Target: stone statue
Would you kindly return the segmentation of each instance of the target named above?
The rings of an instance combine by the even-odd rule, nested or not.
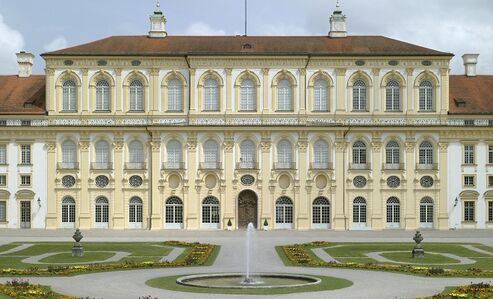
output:
[[[423,240],[423,238],[420,232],[421,231],[416,231],[415,235],[413,239],[416,243],[412,251],[412,257],[415,258],[424,258],[424,251],[423,246],[421,243]]]
[[[72,256],[75,257],[80,257],[84,256],[84,252],[83,247],[80,243],[81,239],[82,241],[83,236],[78,228],[77,228],[73,236],[73,238],[75,241],[75,242],[72,249]]]

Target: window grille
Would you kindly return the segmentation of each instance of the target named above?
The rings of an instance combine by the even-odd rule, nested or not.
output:
[[[130,201],[129,206],[129,222],[132,223],[142,223],[143,221],[143,204],[141,199],[137,197],[133,197]]]
[[[423,81],[420,83],[419,92],[419,110],[422,111],[433,111],[433,84],[429,81]]]
[[[419,164],[433,164],[433,145],[428,141],[424,141],[420,144],[419,149]]]
[[[132,141],[129,145],[129,162],[132,163],[138,163],[143,164],[145,159],[144,156],[144,148],[141,142],[139,141]]]
[[[291,82],[287,79],[279,80],[277,93],[278,99],[278,111],[293,111],[293,102],[292,104],[293,99],[292,92],[293,94]]]
[[[293,204],[291,199],[285,196],[284,196],[277,199],[276,204],[276,223],[279,224],[292,224],[293,222]]]
[[[398,198],[394,197],[390,197],[387,201],[387,223],[400,223],[400,203]]]
[[[107,80],[101,80],[97,82],[96,87],[96,111],[109,111],[110,109],[110,86]]]
[[[314,86],[314,111],[320,112],[324,112],[328,111],[328,84],[326,80],[320,79],[315,81]]]
[[[219,200],[212,196],[210,196],[205,198],[202,204],[202,223],[214,223],[218,224],[219,222],[220,215],[219,214]]]
[[[473,201],[464,201],[464,221],[475,221],[475,202]]]
[[[464,176],[464,186],[466,186],[470,187],[475,185],[474,180],[474,176]]]
[[[207,79],[204,83],[204,110],[207,111],[219,111],[219,88],[218,83],[216,80],[212,79]]]
[[[29,175],[21,175],[21,184],[19,185],[24,186],[31,186],[31,176]]]
[[[367,221],[366,208],[367,210],[366,200],[362,197],[356,197],[353,202],[353,222],[356,223],[366,223]]]
[[[489,175],[491,176],[488,176],[488,187],[493,187],[493,176]]]
[[[328,199],[324,197],[318,197],[313,201],[312,210],[312,223],[317,224],[326,224],[330,223],[330,203]]]
[[[1,187],[5,187],[7,184],[7,176],[5,175],[0,175],[0,185]]]
[[[386,148],[386,164],[399,164],[400,162],[400,148],[399,144],[395,141],[391,141],[387,143]]]
[[[168,142],[167,147],[167,155],[168,167],[174,169],[179,168],[180,164],[182,161],[182,148],[181,143],[176,140],[172,140]]]
[[[62,214],[62,223],[75,223],[75,200],[71,197],[67,197],[63,199],[62,204],[61,210]]]
[[[240,148],[240,163],[242,168],[250,169],[255,167],[256,161],[256,147],[254,143],[250,140],[246,140],[241,143]]]
[[[400,87],[399,83],[395,80],[391,80],[387,83],[386,90],[386,110],[389,111],[399,111],[400,109]]]
[[[77,152],[76,144],[70,140],[66,140],[62,145],[62,161],[65,165],[65,163],[69,164],[66,166],[76,166],[74,165],[70,165],[77,162],[77,155],[76,150]]]
[[[353,85],[353,110],[356,111],[364,111],[368,110],[367,103],[367,90],[366,83],[362,80],[356,80]]]
[[[493,164],[493,145],[489,145],[488,148],[488,164]]]
[[[108,200],[104,197],[100,197],[96,199],[95,212],[95,222],[98,223],[108,223],[109,221],[109,205]]]
[[[7,146],[3,144],[1,145],[0,146],[0,165],[6,165],[7,163]]]
[[[293,151],[291,143],[287,140],[282,140],[278,143],[277,152],[277,160],[281,168],[290,168],[291,164],[293,160]]]
[[[129,110],[132,111],[144,111],[144,87],[141,81],[137,80],[133,80],[130,84],[130,101]]]
[[[240,91],[241,95],[240,104],[240,110],[243,111],[256,111],[256,104],[257,100],[256,95],[256,88],[254,83],[255,82],[249,79],[246,79],[241,82]]]
[[[21,145],[21,164],[30,165],[31,163],[31,145]]]
[[[329,163],[329,153],[328,144],[326,141],[322,140],[317,140],[319,141],[316,141],[313,148],[314,158],[313,160],[316,168],[319,169],[326,169],[329,167],[327,167]]]
[[[168,111],[174,111],[176,112],[183,111],[183,85],[181,81],[177,79],[173,79],[168,81]]]
[[[217,143],[213,140],[209,140],[205,142],[204,147],[204,161],[206,164],[208,168],[210,168],[215,169],[216,167],[217,162],[219,162],[219,158],[218,147]]]
[[[179,224],[183,223],[183,204],[181,199],[175,196],[168,198],[165,204],[165,219],[166,223],[173,224]]]
[[[474,145],[465,145],[464,148],[464,163],[467,164],[474,164]]]
[[[433,223],[433,211],[434,207],[433,204],[433,200],[429,197],[424,197],[420,202],[420,222],[423,223]]]
[[[365,143],[361,141],[356,141],[353,145],[352,149],[353,151],[353,163],[356,164],[366,164],[367,162],[367,151]]]
[[[488,222],[493,222],[493,201],[489,201],[488,204]]]
[[[76,92],[77,94],[76,86],[75,82],[72,80],[68,80],[64,82],[63,83],[62,88],[63,94],[62,107],[63,111],[67,111],[71,112],[77,110],[77,99]]]
[[[7,210],[6,201],[0,201],[0,222],[6,222],[7,220]]]
[[[98,163],[109,163],[110,161],[110,155],[109,151],[110,151],[109,145],[106,141],[102,140],[98,142],[97,142],[95,146],[95,162]]]

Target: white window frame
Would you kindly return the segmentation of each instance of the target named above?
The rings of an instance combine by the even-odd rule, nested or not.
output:
[[[7,146],[6,144],[0,144],[0,165],[8,165]]]
[[[313,99],[313,111],[316,112],[328,112],[329,110],[329,87],[328,89],[329,84],[328,84],[327,80],[322,79],[318,79],[314,82]]]
[[[73,112],[77,111],[77,87],[76,83],[72,80],[67,80],[63,82],[62,87],[62,111],[65,112]]]
[[[183,202],[180,198],[176,196],[172,196],[166,200],[165,205],[165,209],[164,213],[165,217],[164,222],[164,227],[167,229],[183,229]]]
[[[19,186],[24,187],[31,187],[32,185],[32,176],[29,174],[20,174],[19,178],[20,178],[19,182],[20,182]]]
[[[7,201],[5,200],[0,200],[0,223],[6,223],[7,221]]]
[[[353,144],[352,148],[352,152],[353,164],[360,165],[364,165],[368,163],[367,158],[367,148],[366,144],[362,141],[358,140]]]
[[[293,162],[293,147],[290,141],[284,139],[280,141],[279,142],[277,148],[277,162],[279,166],[279,167],[284,168],[290,169]]]
[[[76,205],[75,201],[72,197],[68,196],[62,199],[61,212],[61,224],[62,228],[74,228],[75,226],[76,212]]]
[[[130,199],[129,204],[129,224],[128,224],[130,229],[142,229],[143,227],[143,203],[142,199],[136,196],[135,196]]]
[[[287,79],[282,79],[278,81],[277,90],[277,111],[282,112],[290,112],[294,111],[293,108],[293,87],[291,81]]]
[[[8,182],[7,181],[7,174],[0,174],[0,187],[7,187]]]
[[[386,164],[395,165],[400,163],[400,146],[398,142],[393,140],[389,141],[386,145],[385,151],[386,155]]]
[[[183,83],[181,80],[177,79],[170,79],[168,82],[168,103],[167,112],[183,112],[183,98],[184,100],[183,93]]]
[[[220,203],[217,198],[212,196],[207,196],[202,202],[201,208],[202,212],[201,223],[201,229],[219,229],[220,227],[221,216],[220,211]]]
[[[21,144],[20,147],[20,164],[23,165],[32,165],[32,153],[31,155],[32,150],[32,146],[29,144]]]
[[[401,217],[400,212],[401,212],[400,203],[399,199],[396,197],[391,197],[387,200],[386,207],[386,218],[387,228],[394,229],[399,228],[400,226]]]
[[[325,197],[318,197],[313,200],[312,205],[312,229],[330,229],[331,225],[331,208],[330,201]]]
[[[419,164],[424,165],[429,165],[434,163],[434,147],[432,143],[428,141],[423,141],[419,146]]]
[[[290,198],[285,196],[282,196],[276,200],[275,209],[276,214],[275,217],[275,229],[293,229],[294,221],[294,206],[293,202]]]
[[[109,112],[110,110],[110,102],[111,94],[110,85],[107,80],[99,80],[96,84],[96,101],[95,110],[98,112]]]
[[[427,80],[423,80],[420,84],[419,89],[419,111],[428,112],[434,111],[433,98],[433,94],[434,90],[432,82]]]
[[[253,112],[257,111],[257,93],[255,83],[253,80],[249,79],[245,79],[241,81],[240,90],[240,111],[243,112]]]
[[[179,141],[175,140],[170,140],[167,144],[166,148],[167,152],[167,158],[168,168],[173,169],[179,169],[183,160],[183,154],[182,145]]]
[[[365,198],[358,196],[360,197],[356,197],[353,201],[353,207],[352,211],[353,215],[353,222],[353,229],[358,230],[363,229],[367,229],[368,213],[368,206],[367,202]]]
[[[129,86],[129,111],[134,112],[143,112],[144,110],[144,85],[141,81],[136,79],[137,80],[132,80]]]
[[[212,78],[211,78],[204,80],[204,85],[203,89],[204,95],[204,109],[202,109],[206,112],[215,112],[220,111],[220,105],[219,100],[220,102],[219,92],[220,92],[219,88],[219,84],[217,80]]]
[[[109,228],[109,201],[106,197],[102,196],[96,199],[95,204],[95,228],[105,229]]]
[[[241,168],[246,169],[254,169],[256,166],[256,159],[257,161],[256,152],[256,147],[254,142],[249,139],[245,139],[240,145],[240,160]]]
[[[400,85],[398,81],[396,80],[390,80],[387,82],[386,89],[386,111],[392,112],[396,112],[401,110],[400,95]]]
[[[419,207],[420,215],[420,227],[423,228],[433,228],[434,218],[434,202],[432,198],[428,197],[423,197],[420,202],[420,209]]]
[[[463,221],[466,222],[476,222],[476,201],[472,200],[466,200],[464,201],[463,202]]]
[[[464,164],[471,165],[475,164],[475,146],[471,144],[467,144],[465,145],[464,146]]]
[[[354,81],[352,89],[353,89],[353,111],[358,112],[364,112],[368,111],[368,89],[365,81],[361,79],[358,79]]]

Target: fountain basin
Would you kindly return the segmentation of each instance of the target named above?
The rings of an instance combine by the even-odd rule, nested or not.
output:
[[[208,274],[192,275],[180,277],[176,280],[177,284],[202,288],[225,289],[265,289],[288,288],[295,288],[315,285],[320,284],[321,279],[317,277],[307,275],[272,273],[257,273],[250,276],[254,278],[254,282],[250,283],[244,283],[245,275],[240,273],[218,273],[216,274]]]

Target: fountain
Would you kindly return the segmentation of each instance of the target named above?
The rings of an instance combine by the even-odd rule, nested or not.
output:
[[[206,288],[227,289],[263,289],[286,288],[304,287],[318,284],[322,281],[320,278],[307,275],[272,273],[252,273],[251,262],[254,249],[254,240],[255,228],[253,223],[249,223],[247,227],[245,243],[245,273],[230,273],[210,274],[192,275],[181,277],[176,280],[178,284],[182,285]]]

